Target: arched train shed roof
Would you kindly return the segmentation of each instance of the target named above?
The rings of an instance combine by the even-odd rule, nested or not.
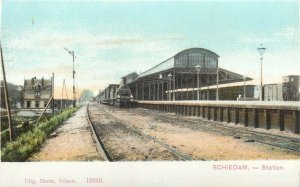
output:
[[[126,84],[131,86],[138,82],[141,82],[149,84],[159,82],[165,82],[169,81],[169,73],[173,74],[179,81],[178,77],[186,79],[187,74],[191,79],[197,77],[197,71],[196,66],[200,64],[199,74],[200,72],[201,77],[205,78],[210,81],[204,85],[215,85],[218,78],[220,84],[240,82],[245,80],[248,81],[253,79],[239,74],[219,67],[218,59],[219,55],[214,52],[207,49],[201,48],[190,48],[181,51],[177,53],[173,56],[167,59],[144,72],[138,75],[137,74],[132,78],[127,78],[127,75],[122,79],[126,79]]]
[[[182,51],[181,51],[174,55],[174,58],[176,58],[182,55],[192,53],[202,53],[212,57],[215,57],[216,59],[220,56],[214,52],[207,49],[201,48],[188,48],[190,49],[186,49]]]
[[[159,72],[164,71],[168,69],[176,68],[180,68],[181,67],[176,67],[175,62],[175,60],[187,55],[195,53],[200,53],[209,57],[215,60],[216,63],[218,60],[219,55],[207,49],[201,48],[190,48],[179,52],[173,56],[162,62],[158,64],[144,72],[137,76],[139,78],[153,74]]]

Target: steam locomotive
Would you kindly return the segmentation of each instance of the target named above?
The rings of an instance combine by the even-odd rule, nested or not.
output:
[[[121,107],[132,107],[133,101],[133,96],[129,87],[125,85],[123,86],[121,86],[117,84],[109,84],[109,86],[103,91],[99,94],[100,103],[107,104],[114,106]]]

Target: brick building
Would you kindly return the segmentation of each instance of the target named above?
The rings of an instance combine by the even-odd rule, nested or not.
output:
[[[300,101],[300,97],[299,92],[300,94],[300,76],[298,75],[290,75],[286,76],[283,76],[283,97],[284,101]]]

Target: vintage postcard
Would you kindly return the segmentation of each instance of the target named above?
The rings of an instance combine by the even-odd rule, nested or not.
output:
[[[170,1],[58,0],[2,0],[0,5],[1,23],[1,41],[0,45],[1,61],[1,143],[0,186],[43,186],[47,187],[66,186],[114,186],[118,187],[167,186],[270,186],[291,187],[300,186],[300,92],[299,1],[294,0],[282,1],[230,1],[226,0]]]

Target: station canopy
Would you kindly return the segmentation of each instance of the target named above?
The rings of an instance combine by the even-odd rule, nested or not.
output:
[[[131,79],[131,81],[127,81],[127,85],[131,85],[137,82],[149,83],[162,82],[170,80],[170,75],[174,78],[178,79],[178,77],[192,77],[193,80],[198,74],[202,79],[203,83],[206,85],[216,85],[218,80],[218,84],[222,84],[240,82],[245,80],[248,81],[253,79],[244,76],[219,67],[218,62],[219,55],[207,49],[201,48],[191,48],[182,51],[176,54],[172,57],[164,61],[144,72],[136,76],[136,79]]]

